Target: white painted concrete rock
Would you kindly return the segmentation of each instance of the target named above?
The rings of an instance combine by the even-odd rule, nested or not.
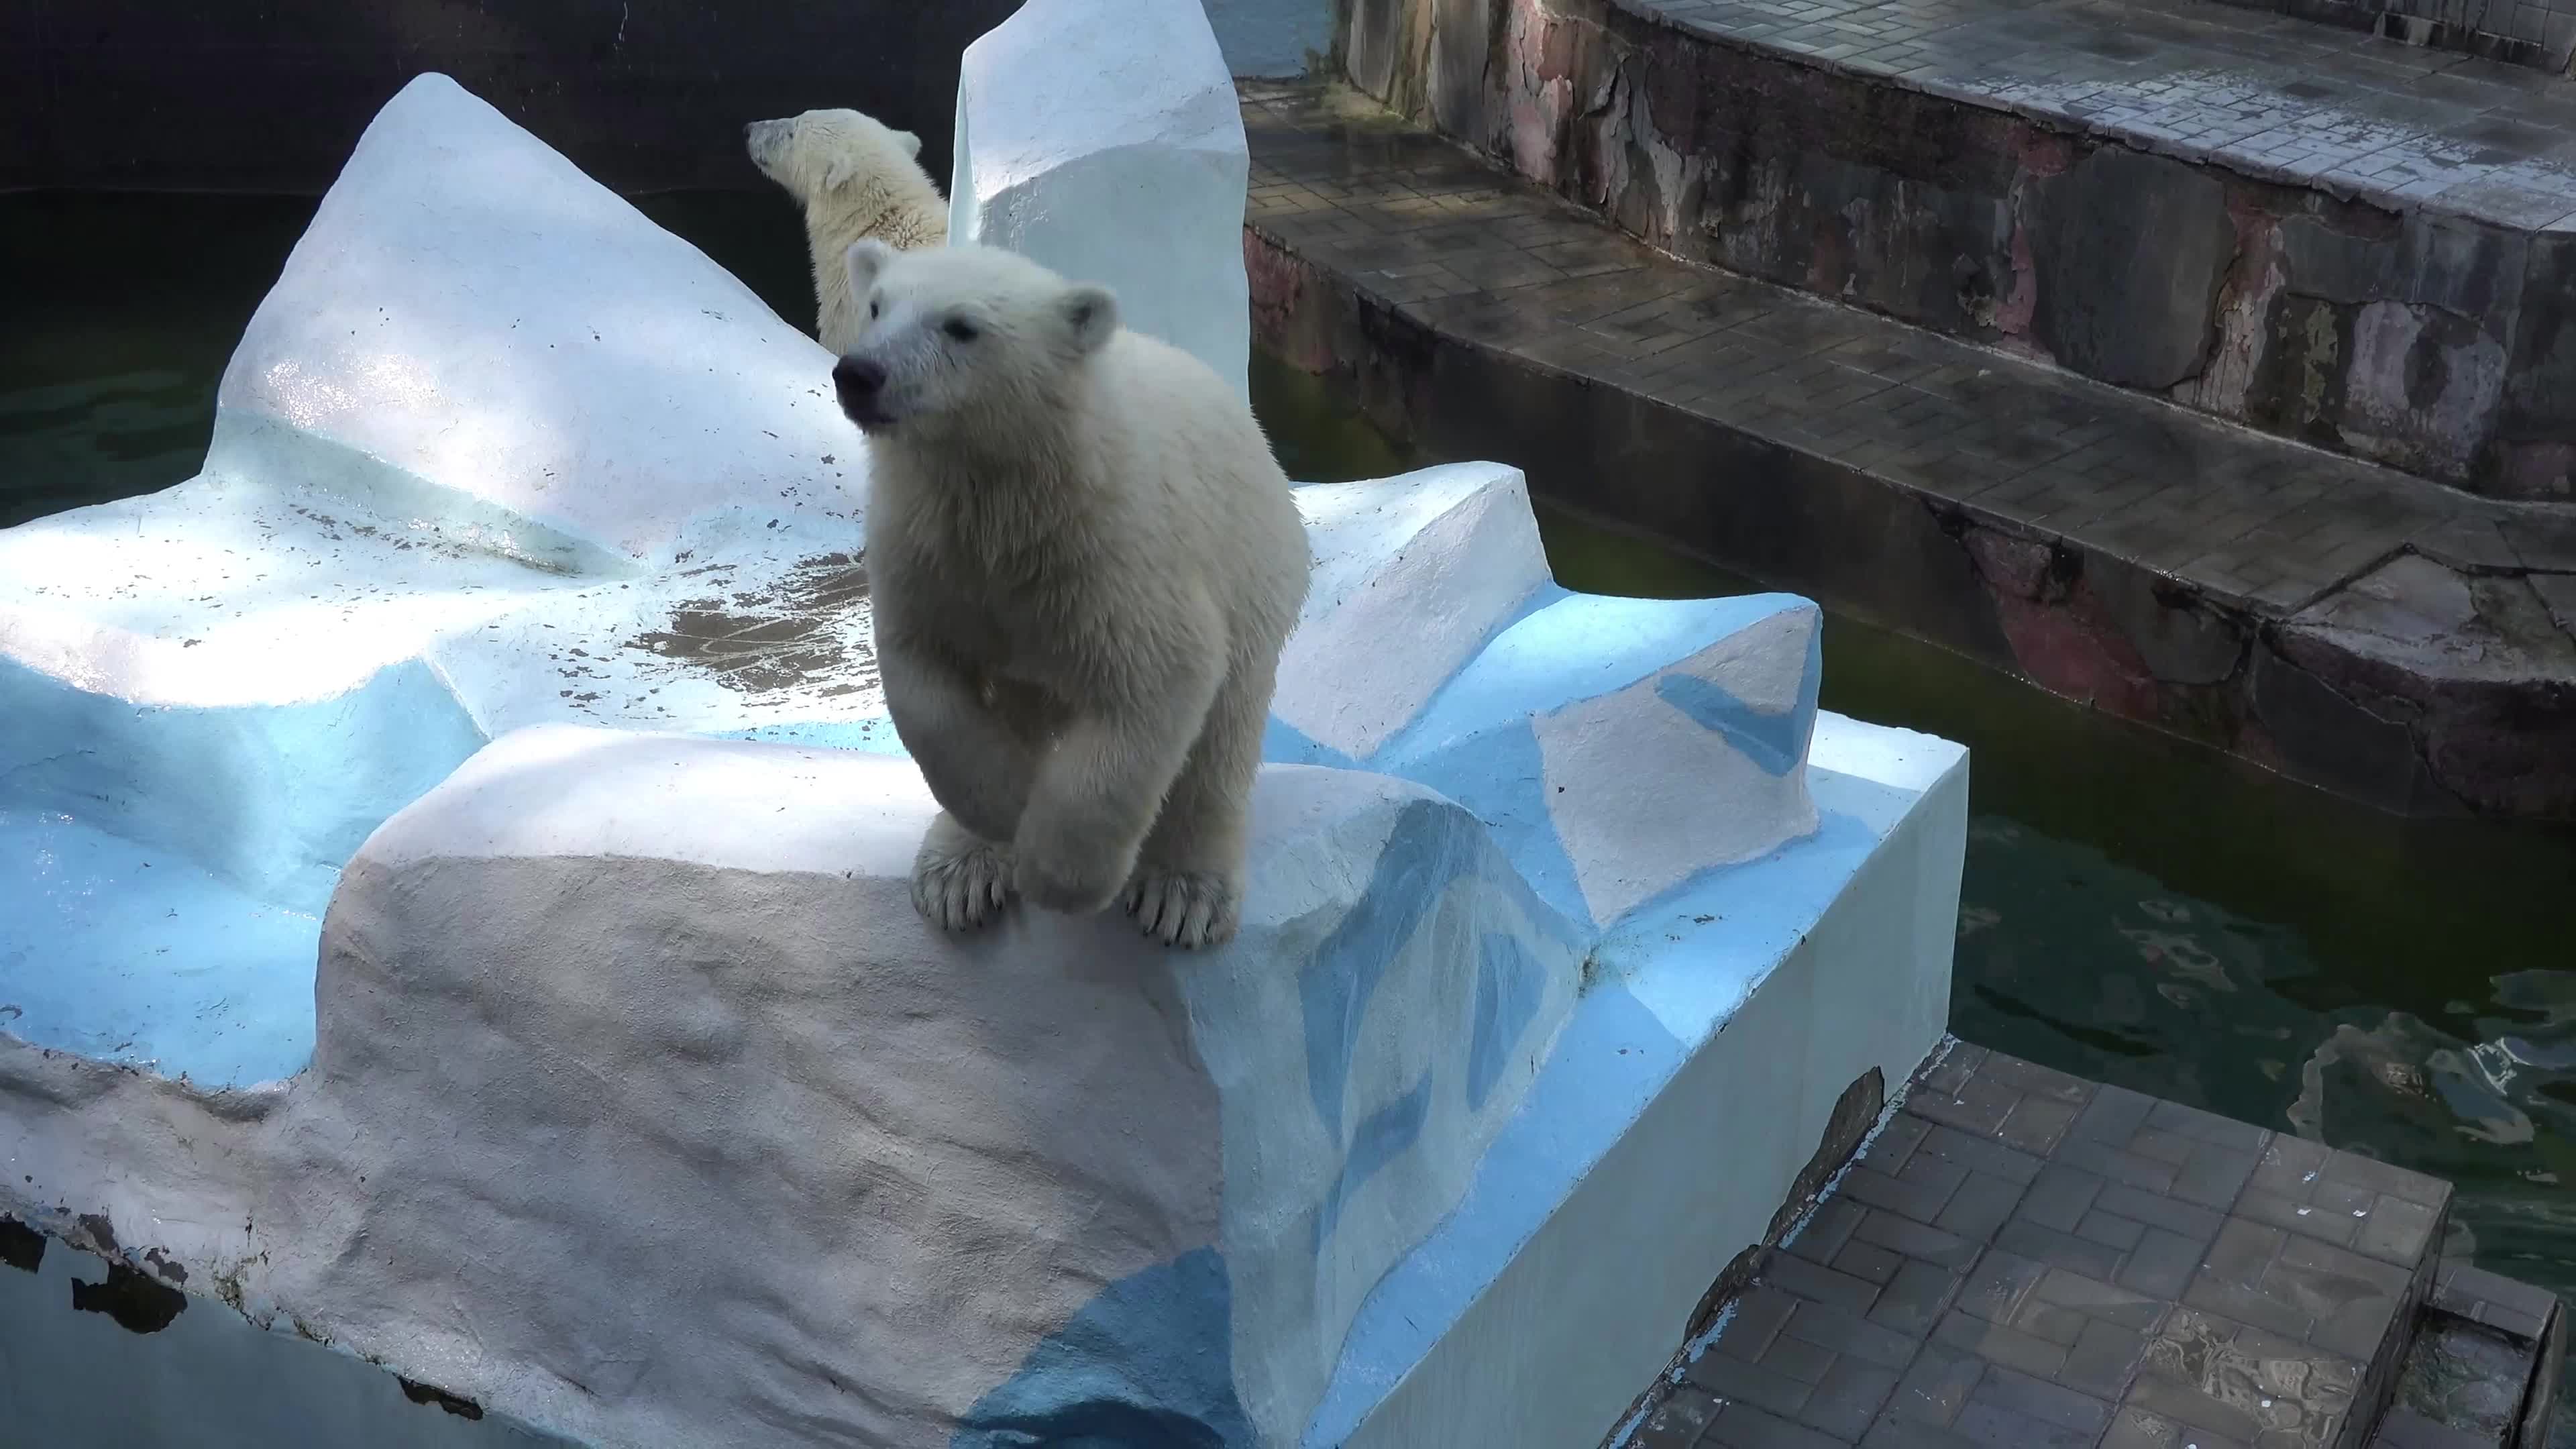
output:
[[[1553,583],[1519,471],[1487,462],[1428,468],[1393,480],[1302,487],[1296,495],[1315,559],[1303,616],[1282,657],[1273,714],[1307,742],[1344,759],[1364,759],[1415,717],[1504,624]]]
[[[1125,325],[1190,351],[1240,388],[1248,388],[1249,298],[1241,241],[1249,172],[1248,152],[1226,59],[1199,0],[1031,0],[965,51],[956,112],[950,236],[1016,250],[1072,278],[1107,285],[1116,293]]]
[[[1384,481],[1299,489],[1318,561],[1303,623],[1283,658],[1272,757],[1359,765],[1421,781],[1466,804],[1488,823],[1542,896],[1572,919],[1603,927],[1712,867],[1753,860],[1817,828],[1805,772],[1821,677],[1821,614],[1811,602],[1782,594],[1684,602],[1575,596],[1550,582],[1520,473],[1497,465],[1467,463]]]
[[[1299,492],[1326,562],[1298,649],[1375,660],[1340,679],[1304,652],[1276,734],[1286,754],[1368,758],[1385,771],[1272,766],[1260,784],[1246,928],[1226,950],[1192,957],[1148,947],[1116,916],[1077,922],[1021,909],[992,935],[940,938],[909,910],[905,876],[933,807],[908,763],[856,752],[549,729],[504,736],[374,835],[345,875],[323,938],[319,1043],[298,1137],[341,1145],[291,1173],[355,1184],[312,1224],[271,1290],[360,1347],[405,1354],[435,1381],[613,1442],[757,1443],[750,1426],[830,1421],[884,1444],[1048,1442],[1087,1426],[1117,1442],[1294,1443],[1318,1408],[1369,1294],[1458,1203],[1570,1016],[1602,926],[1815,828],[1804,757],[1814,718],[1816,611],[1793,599],[1654,604],[1573,597],[1547,583],[1519,474],[1485,464]],[[546,1227],[503,1233],[451,1205],[518,1202],[540,1182]],[[694,1245],[687,1273],[603,1276],[598,1256],[643,1262],[671,1235]],[[402,1289],[463,1272],[464,1318]],[[677,1323],[728,1325],[728,1339],[672,1350]],[[1349,752],[1304,742],[1287,719],[1319,721]]]
[[[1300,492],[1325,560],[1310,637],[1388,617],[1446,621],[1406,636],[1437,687],[1400,668],[1362,675],[1357,712],[1283,693],[1279,753],[1330,756],[1286,719],[1328,720],[1377,770],[1271,766],[1260,781],[1248,921],[1226,950],[1189,956],[1148,948],[1124,921],[1016,913],[989,936],[935,937],[910,912],[903,877],[932,805],[906,761],[859,751],[547,727],[506,735],[375,831],[341,880],[324,935],[313,1070],[213,1105],[145,1076],[87,1085],[0,1048],[0,1097],[29,1195],[0,1184],[11,1209],[83,1234],[102,1221],[246,1307],[580,1443],[1015,1445],[1061,1441],[1546,1447],[1616,1414],[1710,1274],[1769,1219],[1844,1084],[1866,1069],[1900,1080],[1939,1034],[1965,812],[1956,748],[1815,719],[1811,609],[1796,601],[1648,604],[1576,598],[1538,579],[1518,474],[1481,466]],[[1806,788],[1809,743],[1831,750],[1817,835],[1730,870],[1742,830],[1705,831],[1749,774]],[[1611,809],[1634,810],[1671,859],[1592,848]],[[1659,772],[1677,716],[1706,737]],[[1453,780],[1452,800],[1401,774]]]
[[[1387,776],[1275,766],[1260,783],[1248,914],[1239,940],[1206,956],[1164,952],[1120,920],[1015,912],[1000,930],[959,941],[926,928],[908,905],[908,867],[935,808],[909,763],[865,753],[552,728],[510,734],[374,833],[346,874],[323,931],[319,1045],[295,1127],[316,1155],[296,1169],[340,1184],[272,1289],[350,1343],[394,1353],[450,1389],[502,1399],[611,1442],[770,1445],[781,1425],[834,1423],[852,1443],[1017,1445],[1086,1429],[1110,1442],[1272,1443],[1312,1405],[1367,1290],[1441,1215],[1531,1079],[1576,996],[1580,935],[1540,904],[1466,810]]]
[[[245,334],[225,371],[210,474],[323,483],[398,516],[421,512],[438,534],[543,565],[600,568],[669,556],[685,526],[720,500],[834,499],[820,455],[848,451],[852,436],[800,336],[736,279],[444,76],[426,75],[406,86],[371,123]]]
[[[22,1036],[219,1084],[286,1075],[310,1053],[309,963],[258,971],[236,957],[181,966],[155,933],[266,948],[312,929],[342,862],[377,822],[442,778],[496,731],[551,720],[741,732],[790,721],[859,738],[882,713],[864,627],[864,446],[828,398],[829,358],[730,276],[442,76],[407,85],[373,121],[230,361],[206,471],[174,489],[0,531],[0,986]],[[66,979],[121,983],[122,1005],[84,1010]]]

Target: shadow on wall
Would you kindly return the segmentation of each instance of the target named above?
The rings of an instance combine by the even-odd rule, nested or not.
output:
[[[859,108],[924,137],[923,159],[945,185],[960,55],[967,44],[1016,10],[1021,0],[781,0],[751,8],[693,0],[390,0],[358,6],[335,0],[291,0],[255,7],[201,5],[180,0],[16,0],[0,8],[0,187],[155,188],[303,193],[326,189],[370,118],[405,83],[424,70],[446,73],[617,191],[764,186],[741,152],[743,123],[829,105]]]

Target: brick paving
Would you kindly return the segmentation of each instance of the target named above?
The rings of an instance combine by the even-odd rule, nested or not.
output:
[[[2469,572],[2576,571],[2576,511],[2482,499],[2397,472],[2288,442],[1848,307],[1686,263],[1649,249],[1597,219],[1392,116],[1343,87],[1246,85],[1243,112],[1253,156],[1248,224],[1294,254],[1442,333],[1603,385],[1626,389],[1755,437],[1845,464],[1983,520],[2119,556],[2259,617],[2285,617],[2393,557],[2411,550]]]
[[[1630,1441],[1637,1449],[1969,1449],[1973,1446],[2244,1449],[2359,1445],[2405,1347],[2416,1308],[2430,1291],[2451,1188],[2437,1180],[2113,1086],[2095,1084],[1961,1044],[1920,1076],[1898,1109],[1718,1318],[1713,1340],[1662,1387]],[[2535,1332],[2550,1307],[2546,1294],[2479,1273],[2450,1291]]]
[[[2421,205],[2524,229],[2545,228],[2576,215],[2576,84],[2528,68],[2394,42],[2293,17],[2190,0],[1637,0],[1691,30],[1794,54],[1949,98],[1998,107],[2263,177],[2402,206]]]

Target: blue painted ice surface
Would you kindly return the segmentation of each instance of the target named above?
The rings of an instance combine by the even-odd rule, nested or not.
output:
[[[1588,933],[1552,911],[1527,888],[1471,815],[1444,801],[1417,800],[1403,807],[1355,904],[1300,967],[1299,982],[1310,1093],[1321,1129],[1343,1152],[1342,1168],[1324,1198],[1313,1236],[1320,1256],[1352,1194],[1416,1144],[1429,1115],[1434,1069],[1426,1068],[1410,1088],[1345,1129],[1350,1066],[1374,995],[1391,966],[1426,929],[1442,932],[1452,947],[1473,950],[1479,961],[1478,996],[1469,1021],[1467,1092],[1479,1108],[1535,1016],[1550,968],[1573,974],[1588,943]],[[1530,935],[1488,929],[1466,941],[1437,918],[1457,901],[1453,888],[1464,879],[1505,885]]]
[[[319,917],[258,901],[171,851],[141,846],[59,812],[0,807],[0,1029],[39,1045],[158,1071],[210,1087],[243,1085],[290,1076],[309,1060],[314,1032],[314,983]]]
[[[1787,610],[1814,607],[1793,596],[1775,594],[1685,601],[1610,598],[1553,591],[1549,601],[1504,629],[1438,693],[1418,718],[1373,753],[1366,767],[1417,781],[1460,802],[1480,816],[1540,898],[1568,919],[1591,927],[1608,924],[1592,921],[1571,861],[1551,817],[1534,717],[1578,700],[1608,695],[1659,673],[1757,622]],[[1658,694],[1771,769],[1762,752],[1794,748],[1800,759],[1813,726],[1820,655],[1813,647],[1798,702],[1786,714],[1760,715],[1718,686],[1688,675],[1664,674]]]
[[[845,749],[865,753],[909,758],[890,718],[878,718],[854,721],[788,722],[713,733],[712,737],[825,748]]]
[[[1479,733],[1520,723],[1573,701],[1607,695],[1663,671],[1749,626],[1789,609],[1814,607],[1793,595],[1769,594],[1702,600],[1654,600],[1571,594],[1558,590],[1555,598],[1506,627],[1447,684],[1424,712],[1372,757],[1372,765],[1392,774],[1408,774],[1403,761],[1448,749]]]
[[[1657,681],[1657,696],[1713,732],[1720,733],[1768,775],[1782,778],[1804,759],[1812,733],[1821,680],[1821,631],[1811,635],[1797,704],[1782,714],[1758,711],[1722,687],[1695,675],[1669,673]]]
[[[1223,1259],[1212,1249],[1199,1249],[1111,1284],[1061,1329],[1042,1340],[1014,1374],[972,1407],[950,1442],[957,1449],[1229,1449],[1254,1442],[1236,1391],[1231,1366],[1231,1285]]]
[[[438,784],[485,741],[445,685],[417,660],[392,666],[340,697],[274,707],[159,709],[73,689],[0,658],[0,1029],[34,1045],[147,1069],[216,1089],[291,1077],[311,1059],[320,918],[342,866],[378,824]],[[733,736],[902,754],[889,721],[772,725]]]
[[[1483,1291],[1573,1189],[1603,1145],[1618,1140],[1682,1068],[1726,1023],[1848,885],[1885,833],[1853,815],[1826,809],[1818,832],[1755,862],[1703,874],[1636,908],[1594,946],[1594,977],[1524,1098],[1478,1163],[1464,1198],[1426,1242],[1404,1257],[1372,1291],[1351,1327],[1335,1374],[1301,1441],[1306,1449],[1327,1449],[1344,1441]]]
[[[63,810],[101,829],[202,862],[251,895],[317,916],[327,905],[341,868],[378,824],[432,788],[488,741],[431,666],[415,658],[384,667],[341,695],[292,703],[201,708],[146,705],[73,687],[9,659],[0,660],[0,804]]]
[[[413,660],[384,669],[340,697],[274,706],[202,709],[144,706],[77,688],[0,658],[0,1028],[35,1045],[142,1067],[208,1087],[245,1086],[299,1072],[312,1053],[319,920],[344,863],[379,823],[435,786],[485,742],[480,731],[428,666]]]

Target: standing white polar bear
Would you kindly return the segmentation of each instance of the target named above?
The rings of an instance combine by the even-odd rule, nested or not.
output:
[[[905,250],[940,246],[946,241],[948,208],[936,184],[917,160],[922,144],[914,133],[892,129],[855,109],[809,110],[794,117],[753,122],[745,127],[746,150],[757,168],[796,198],[805,218],[817,299],[816,334],[824,346],[838,353],[857,336],[860,319],[853,308],[844,260],[849,245],[868,237]]]
[[[1070,281],[1011,253],[974,245],[905,253],[865,240],[847,251],[848,284],[866,319],[833,373],[842,409],[871,439],[870,568],[879,663],[892,720],[941,807],[915,862],[913,901],[925,917],[954,931],[983,923],[1018,893],[1046,909],[1087,914],[1123,898],[1146,932],[1169,945],[1213,945],[1235,934],[1244,880],[1247,804],[1263,742],[1278,657],[1306,596],[1310,552],[1287,482],[1249,409],[1220,377],[1190,354],[1120,327],[1110,292]]]

